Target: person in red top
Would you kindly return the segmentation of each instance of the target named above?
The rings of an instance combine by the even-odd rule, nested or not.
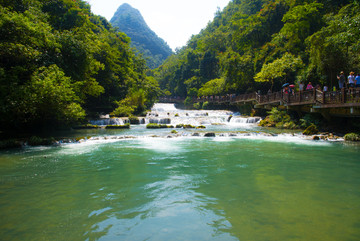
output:
[[[312,82],[309,82],[306,88],[306,90],[312,90],[314,88],[311,83]]]

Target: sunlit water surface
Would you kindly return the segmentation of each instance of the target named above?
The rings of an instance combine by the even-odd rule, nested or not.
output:
[[[261,130],[252,126],[214,127],[225,133],[235,130],[253,131],[252,135],[220,136],[215,138],[193,137],[180,132],[179,137],[167,138],[171,130],[150,131],[141,126],[134,126],[132,130],[98,131],[96,136],[133,135],[132,138],[120,139],[102,138],[78,144],[67,144],[55,147],[39,147],[0,152],[0,240],[251,240],[360,240],[360,146],[341,143],[317,142],[290,135],[269,136],[257,135]],[[156,133],[161,137],[149,137]]]

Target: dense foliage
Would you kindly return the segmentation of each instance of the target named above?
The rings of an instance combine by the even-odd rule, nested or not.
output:
[[[314,84],[337,86],[337,74],[341,71],[349,72],[351,71],[360,72],[360,10],[359,1],[349,0],[320,0],[316,1],[306,0],[232,0],[224,10],[217,12],[213,21],[197,35],[193,36],[185,47],[179,50],[154,72],[162,89],[167,90],[174,96],[212,95],[222,95],[235,93],[239,94],[261,90],[263,94],[269,90],[278,91],[284,83],[289,82],[296,84],[302,82],[306,84],[309,80]]]
[[[75,124],[84,119],[86,114],[103,111],[110,111],[116,108],[116,100],[119,108],[130,108],[129,115],[141,112],[152,105],[160,92],[158,84],[153,78],[145,75],[147,69],[144,58],[136,57],[130,45],[130,40],[124,33],[116,32],[104,18],[91,13],[89,4],[82,0],[0,0],[0,9],[0,122],[1,130],[45,127]],[[120,101],[129,99],[135,102]]]
[[[147,60],[147,65],[152,69],[157,67],[163,63],[167,57],[168,57],[173,53],[171,49],[164,40],[157,36],[148,26],[143,18],[141,14],[138,10],[133,8],[129,4],[123,3],[118,9],[114,15],[110,22],[113,26],[119,28],[119,30],[127,34],[131,39],[131,45],[137,49]]]

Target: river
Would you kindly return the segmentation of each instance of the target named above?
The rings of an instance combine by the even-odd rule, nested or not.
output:
[[[196,125],[205,125],[207,129],[176,129],[178,134],[170,133],[172,129],[150,130],[143,125],[132,125],[130,130],[85,130],[74,132],[72,136],[89,136],[83,143],[71,143],[48,147],[31,147],[0,152],[0,240],[245,240],[254,241],[259,240],[360,240],[360,146],[343,142],[314,141],[292,133],[281,134],[271,130],[258,127],[255,123],[259,119],[250,119],[225,111],[190,111],[178,110],[172,105],[157,104],[144,122],[168,122],[172,124],[187,122]],[[208,132],[216,133],[216,137],[203,137]]]

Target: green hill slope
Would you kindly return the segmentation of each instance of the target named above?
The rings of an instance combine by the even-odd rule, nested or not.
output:
[[[217,12],[215,18],[197,35],[193,36],[183,48],[170,58],[161,66],[154,73],[162,89],[170,91],[174,96],[183,96],[222,95],[235,93],[239,94],[252,92],[260,90],[265,93],[270,89],[277,92],[285,82],[297,84],[301,82],[305,84],[310,81],[316,85],[337,86],[337,76],[340,71],[350,72],[351,71],[360,72],[360,63],[359,52],[360,46],[359,15],[360,8],[358,0],[320,0],[316,1],[300,0],[232,0],[224,10]]]

